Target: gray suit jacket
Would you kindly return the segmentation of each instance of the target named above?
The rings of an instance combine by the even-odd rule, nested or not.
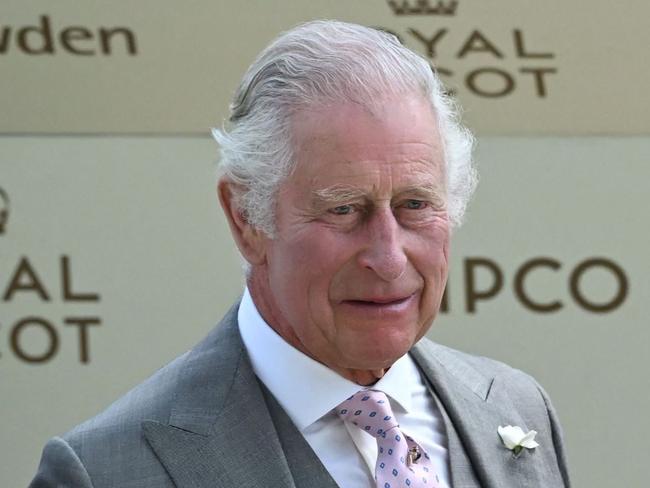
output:
[[[281,407],[255,376],[239,335],[236,305],[206,338],[193,349],[175,360],[94,418],[80,425],[62,437],[50,440],[44,449],[40,465],[31,487],[131,488],[250,487],[336,487],[335,483]],[[424,339],[410,352],[427,379],[445,420],[449,442],[451,476],[454,488],[568,487],[569,483],[560,427],[548,397],[535,381],[524,373],[492,360],[471,356],[433,343]],[[509,424],[538,431],[539,448],[524,450],[517,457],[504,447],[497,433],[497,426]]]

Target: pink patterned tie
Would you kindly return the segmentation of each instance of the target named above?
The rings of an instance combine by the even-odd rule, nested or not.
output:
[[[345,421],[350,422],[377,439],[378,455],[375,468],[376,488],[387,488],[406,487],[413,488],[440,488],[440,482],[433,468],[430,458],[420,445],[410,437],[403,434],[392,412],[388,398],[383,392],[374,390],[361,390],[340,404],[336,409],[339,416]]]

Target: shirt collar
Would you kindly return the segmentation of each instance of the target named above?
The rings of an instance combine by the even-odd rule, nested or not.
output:
[[[264,320],[259,313],[246,287],[241,301],[238,313],[238,322],[241,335],[251,361],[254,372],[275,397],[300,431],[302,431],[328,413],[344,400],[363,388],[309,357],[289,344],[274,331]],[[383,377],[369,389],[381,390],[391,398],[406,412],[412,409],[411,393],[418,381],[417,370],[411,358],[406,354],[397,360]]]

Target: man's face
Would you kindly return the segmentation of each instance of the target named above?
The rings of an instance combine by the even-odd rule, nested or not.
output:
[[[334,370],[378,370],[388,367],[424,335],[438,311],[447,277],[449,226],[446,210],[445,179],[442,145],[432,110],[423,99],[413,98],[387,100],[371,110],[355,104],[342,104],[297,114],[292,121],[297,166],[280,190],[277,202],[277,237],[265,241],[265,262],[251,291],[268,323],[290,343]]]

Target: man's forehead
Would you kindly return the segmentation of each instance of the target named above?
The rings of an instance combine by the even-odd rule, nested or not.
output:
[[[337,149],[362,145],[370,149],[374,146],[399,143],[404,144],[421,144],[428,145],[435,151],[441,144],[437,120],[429,103],[421,97],[410,97],[390,99],[375,102],[376,109],[370,110],[360,103],[344,102],[307,107],[294,113],[292,117],[292,130],[295,147],[300,151],[326,148]]]
[[[435,154],[429,146],[420,148],[416,153],[411,149],[407,153],[378,147],[377,154],[365,147],[362,154],[346,154],[345,152],[325,150],[321,153],[302,154],[304,157],[299,159],[296,170],[302,176],[303,182],[308,182],[311,187],[325,187],[349,184],[364,187],[377,181],[389,182],[393,185],[407,186],[412,185],[431,185],[445,179],[446,168],[443,154]]]
[[[444,186],[445,176],[444,154],[436,120],[428,104],[420,98],[402,100],[387,100],[381,113],[370,113],[362,107],[346,104],[323,107],[320,112],[313,111],[305,112],[294,120],[295,152],[296,164],[291,179],[299,187],[298,192],[319,191],[323,194],[360,193],[367,195],[380,192],[384,197],[413,188],[434,189],[439,193]]]

